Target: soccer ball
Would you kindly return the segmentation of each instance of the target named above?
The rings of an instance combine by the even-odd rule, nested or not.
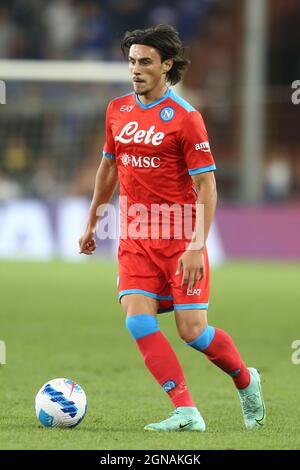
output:
[[[69,379],[63,378],[58,378],[49,381],[44,384],[38,392],[35,399],[35,407],[37,417],[43,426],[49,427],[72,428],[78,425],[83,419],[87,410],[87,401],[85,393],[79,384]]]

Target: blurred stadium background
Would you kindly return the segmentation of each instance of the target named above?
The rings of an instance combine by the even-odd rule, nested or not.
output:
[[[201,111],[205,120],[218,169],[216,174],[219,196],[216,220],[210,239],[210,254],[214,263],[223,265],[214,272],[212,313],[213,321],[229,328],[244,353],[256,360],[269,377],[269,393],[276,393],[269,405],[275,414],[285,393],[285,407],[295,405],[296,367],[290,363],[291,343],[299,336],[300,186],[300,105],[292,102],[293,82],[300,79],[300,0],[65,0],[0,0],[0,78],[6,87],[6,104],[0,104],[0,255],[2,338],[8,345],[8,357],[3,386],[6,391],[3,403],[15,399],[14,417],[23,412],[24,427],[15,428],[15,419],[7,417],[3,448],[39,446],[56,448],[57,440],[36,435],[31,410],[25,412],[17,398],[21,390],[18,375],[22,369],[22,390],[30,407],[34,392],[51,376],[67,374],[82,380],[95,407],[99,390],[90,379],[101,380],[102,399],[115,408],[120,397],[112,393],[117,374],[122,377],[122,366],[133,382],[137,373],[142,385],[145,372],[127,336],[114,296],[116,268],[112,262],[117,244],[109,239],[99,243],[97,264],[85,256],[86,264],[78,266],[67,261],[81,260],[76,244],[84,226],[104,143],[104,116],[108,100],[131,91],[127,68],[118,46],[124,31],[168,22],[177,28],[186,45],[191,64],[179,93]],[[220,386],[224,392],[210,407],[229,414],[219,428],[227,425],[227,438],[214,435],[215,444],[207,438],[206,448],[272,447],[297,448],[292,436],[293,420],[287,421],[288,409],[280,416],[283,433],[274,435],[261,434],[259,439],[241,440],[229,424],[234,412],[226,400],[229,394],[221,379],[206,371],[217,391]],[[93,429],[84,441],[85,448],[126,448],[122,435],[117,439],[113,429],[96,441]],[[97,357],[105,357],[115,328],[120,328],[119,346],[105,366],[93,366]],[[143,441],[131,435],[127,448],[172,445],[165,440]],[[134,370],[122,365],[123,345],[131,355]],[[175,448],[197,448],[195,442],[174,440]],[[186,352],[181,352],[189,374],[193,368]],[[111,419],[101,407],[100,412],[108,431]],[[173,327],[165,323],[165,327],[173,341],[177,341]],[[278,378],[279,372],[284,374],[288,395]],[[53,335],[57,346],[49,357],[46,352],[52,345]],[[148,397],[147,408],[161,416]],[[102,316],[102,330],[93,327],[99,320],[99,308]],[[57,324],[68,329],[67,339],[57,328]],[[108,364],[117,369],[109,379]],[[30,359],[29,365],[21,360],[25,353]],[[79,343],[79,351],[74,350],[74,336]],[[63,445],[76,446],[68,437]],[[116,415],[114,425],[117,430],[120,417]],[[47,263],[24,262],[47,259]],[[162,399],[157,389],[157,404]],[[241,311],[245,317],[242,323],[239,317]],[[69,323],[70,316],[78,322]],[[25,436],[29,426],[32,434]],[[137,390],[146,392],[140,384]]]
[[[219,207],[217,216],[218,232],[226,257],[287,258],[300,258],[299,230],[300,172],[300,149],[299,136],[300,106],[292,103],[292,84],[300,75],[299,38],[300,1],[296,0],[249,1],[227,0],[193,0],[163,1],[130,0],[123,2],[112,0],[53,0],[46,3],[40,0],[0,1],[0,78],[6,83],[6,105],[0,105],[0,256],[29,258],[78,257],[74,244],[85,220],[86,209],[85,198],[90,199],[104,139],[104,114],[108,100],[131,90],[126,68],[119,49],[120,39],[126,30],[164,22],[173,24],[181,34],[192,62],[179,93],[200,110],[205,119],[218,168]],[[67,228],[61,224],[67,212],[70,223]]]

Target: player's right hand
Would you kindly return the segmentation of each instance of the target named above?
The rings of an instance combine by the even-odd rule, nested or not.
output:
[[[80,250],[79,253],[81,254],[92,255],[94,252],[96,248],[96,242],[94,236],[94,231],[90,230],[86,230],[86,231],[83,235],[79,240],[79,246]]]

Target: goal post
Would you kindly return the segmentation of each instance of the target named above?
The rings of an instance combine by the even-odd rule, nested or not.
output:
[[[41,61],[31,60],[0,60],[0,79],[5,80],[39,81],[82,82],[94,82],[99,83],[103,82],[120,83],[129,83],[129,75],[127,63],[122,62],[105,62],[83,61],[57,61],[45,60]]]

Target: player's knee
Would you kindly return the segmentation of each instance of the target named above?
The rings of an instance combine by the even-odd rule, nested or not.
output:
[[[143,338],[143,337],[159,331],[158,322],[156,317],[152,315],[146,314],[141,314],[139,315],[127,316],[126,321],[126,326],[128,330],[131,334],[134,339],[137,340]]]
[[[132,294],[130,295],[124,295],[121,299],[121,303],[123,310],[126,315],[133,316],[139,314],[139,312],[148,312],[149,315],[155,316],[157,311],[157,307],[158,301],[156,300],[140,294]]]
[[[193,325],[187,324],[182,325],[179,329],[179,334],[182,340],[186,342],[187,343],[191,342],[201,335],[206,328],[208,323],[204,322],[198,322],[200,323],[192,324]]]

